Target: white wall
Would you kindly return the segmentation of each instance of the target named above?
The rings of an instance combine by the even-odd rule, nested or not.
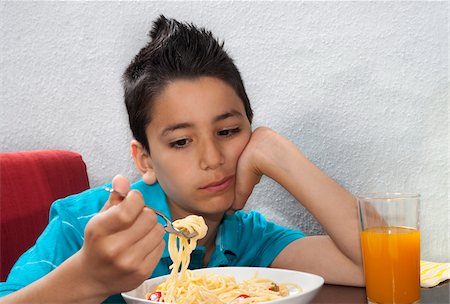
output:
[[[65,2],[1,2],[1,109],[0,113],[1,151],[44,149],[66,149],[80,152],[86,161],[91,185],[96,186],[108,181],[119,172],[134,180],[138,177],[131,160],[128,144],[131,139],[122,98],[121,74],[134,55],[146,42],[151,23],[160,13],[209,28],[222,39],[240,69],[255,111],[255,126],[267,125],[291,139],[322,169],[355,194],[367,191],[397,191],[418,192],[422,193],[422,259],[449,261],[448,130],[448,2],[274,2]],[[286,192],[270,180],[263,178],[248,206],[261,210],[270,219],[289,226],[304,228],[308,233],[321,232],[320,228]]]

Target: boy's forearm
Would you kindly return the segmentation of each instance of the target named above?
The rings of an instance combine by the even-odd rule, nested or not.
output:
[[[273,144],[271,150],[266,155],[265,167],[263,169],[264,173],[275,180],[285,188],[313,214],[324,228],[342,252],[355,263],[360,264],[361,260],[359,238],[356,200],[354,196],[325,174],[305,157],[298,149],[295,145],[279,135],[274,135],[277,143]]]
[[[80,264],[76,254],[44,277],[21,289],[0,299],[0,304],[7,303],[101,303],[108,295],[101,292],[101,288],[93,282],[91,278],[87,277]]]

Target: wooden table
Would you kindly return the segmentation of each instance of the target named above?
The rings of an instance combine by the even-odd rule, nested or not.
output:
[[[312,303],[321,303],[325,304],[338,303],[346,303],[350,304],[357,303],[367,303],[366,297],[365,288],[350,287],[324,284]],[[421,288],[421,297],[420,304],[446,304],[450,303],[449,296],[450,289],[449,288],[450,284],[448,283],[432,288]]]

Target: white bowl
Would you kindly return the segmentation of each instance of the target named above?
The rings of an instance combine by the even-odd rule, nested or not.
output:
[[[297,291],[290,291],[290,295],[282,299],[263,303],[278,304],[302,304],[309,303],[314,297],[324,282],[323,277],[308,273],[282,269],[255,267],[220,267],[216,268],[205,268],[194,270],[192,272],[212,273],[224,275],[234,276],[238,282],[252,278],[256,272],[258,277],[264,278],[272,280],[276,283],[293,283],[298,285],[303,289],[300,293]],[[155,290],[157,286],[168,278],[168,275],[145,280],[140,286],[135,289],[121,294],[128,304],[138,304],[149,303],[158,304],[161,302],[156,302],[145,299],[145,295],[149,292]]]

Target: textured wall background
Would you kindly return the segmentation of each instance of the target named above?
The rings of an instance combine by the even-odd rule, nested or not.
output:
[[[80,152],[86,161],[92,186],[99,186],[120,172],[135,181],[138,177],[131,160],[128,144],[131,138],[122,99],[121,74],[134,55],[146,42],[152,20],[160,13],[209,28],[222,39],[241,71],[255,111],[255,126],[268,125],[296,143],[312,161],[353,193],[369,191],[397,191],[418,192],[422,193],[422,258],[449,262],[448,128],[448,2],[289,2],[97,2],[1,2],[1,109],[0,113],[1,151],[44,149],[66,149]],[[288,226],[302,228],[308,233],[321,233],[321,228],[287,192],[271,180],[263,179],[251,198],[248,208],[259,209],[270,219]]]

